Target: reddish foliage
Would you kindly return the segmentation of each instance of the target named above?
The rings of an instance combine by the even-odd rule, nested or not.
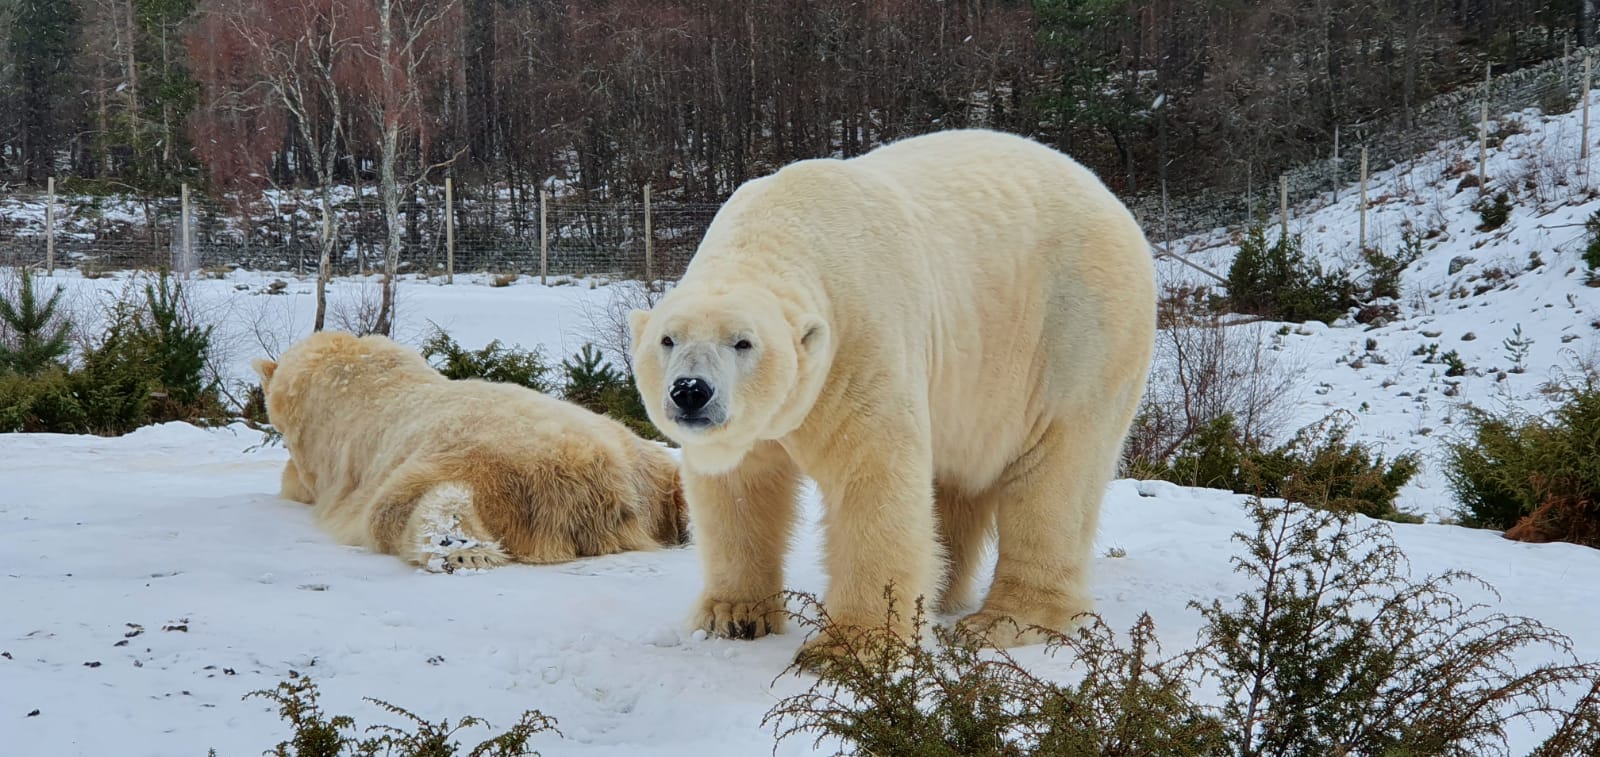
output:
[[[188,125],[189,138],[200,160],[210,173],[212,191],[235,208],[246,206],[270,184],[266,174],[273,157],[283,146],[288,121],[280,108],[269,107],[267,94],[257,89],[249,89],[250,47],[231,33],[219,17],[207,15],[190,37],[191,65],[196,79],[203,83],[200,104],[190,115]]]
[[[1507,539],[1535,543],[1544,543],[1560,541],[1600,548],[1600,505],[1574,496],[1549,496],[1531,513],[1524,517],[1513,527],[1503,534]]]

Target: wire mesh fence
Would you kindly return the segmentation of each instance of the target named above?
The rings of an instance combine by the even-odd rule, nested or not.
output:
[[[1214,229],[1235,227],[1278,212],[1281,179],[1288,179],[1288,204],[1302,213],[1326,206],[1358,179],[1360,152],[1366,147],[1370,173],[1386,171],[1455,141],[1462,147],[1462,159],[1474,164],[1478,153],[1483,106],[1487,103],[1492,130],[1532,108],[1548,116],[1573,112],[1584,93],[1589,61],[1600,55],[1600,47],[1576,48],[1565,56],[1496,76],[1433,98],[1408,111],[1373,120],[1343,125],[1338,130],[1338,154],[1303,163],[1277,175],[1246,176],[1241,186],[1164,199],[1158,195],[1140,197],[1130,203],[1153,240],[1169,240]],[[1490,183],[1507,179],[1490,175]]]
[[[306,274],[317,270],[325,239],[330,239],[330,262],[335,275],[381,272],[389,244],[389,226],[383,203],[371,194],[341,186],[334,194],[329,222],[324,223],[320,198],[315,191],[268,192],[250,202],[223,202],[195,195],[190,201],[187,236],[183,232],[185,217],[182,199],[78,195],[67,191],[54,195],[54,218],[47,218],[48,194],[0,199],[0,264],[80,268],[87,271],[166,268],[183,272],[228,267]],[[444,186],[421,186],[403,198],[397,214],[399,270],[409,273],[488,272],[559,276],[603,275],[619,278],[675,278],[682,272],[718,206],[713,204],[653,203],[595,203],[535,196],[530,199],[506,193],[451,193],[452,212],[447,215]]]
[[[54,195],[34,192],[0,196],[0,264],[75,267],[88,271],[165,267],[180,271],[228,267],[300,273],[315,272],[326,236],[335,274],[381,272],[389,242],[387,216],[373,186],[343,185],[331,190],[332,218],[325,231],[320,196],[315,190],[268,191],[250,201],[222,200],[195,194],[189,204],[187,235],[183,234],[184,203],[179,197],[74,193],[70,184]],[[449,193],[443,185],[423,185],[405,193],[398,207],[398,269],[408,273],[477,272],[672,279],[682,273],[718,205],[649,201],[642,187],[639,202],[601,203],[498,186],[463,188]],[[1433,99],[1415,109],[1380,120],[1340,127],[1340,155],[1303,163],[1277,176],[1248,179],[1244,187],[1170,198],[1140,197],[1129,200],[1154,243],[1249,222],[1277,211],[1282,183],[1286,183],[1288,203],[1301,213],[1324,206],[1357,179],[1356,157],[1365,147],[1371,173],[1387,170],[1453,141],[1460,143],[1464,162],[1478,152],[1484,109],[1501,125],[1528,108],[1551,114],[1570,112],[1585,94],[1589,60],[1600,48],[1587,48],[1539,65],[1527,67]],[[1512,178],[1489,176],[1491,183]]]

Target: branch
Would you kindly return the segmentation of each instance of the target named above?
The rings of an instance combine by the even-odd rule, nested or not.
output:
[[[433,171],[453,164],[467,152],[467,147],[462,147],[455,152],[452,156],[447,159],[425,167],[418,173],[417,177],[406,183],[409,190],[410,189],[420,185],[426,180],[429,174]]]
[[[1225,278],[1215,273],[1188,260],[1181,255],[1170,250],[1170,248],[1159,248],[1151,246],[1155,258],[1160,259],[1164,257],[1172,259],[1201,273],[1225,285],[1228,282]]]

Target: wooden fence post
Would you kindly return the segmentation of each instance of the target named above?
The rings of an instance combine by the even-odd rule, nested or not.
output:
[[[548,242],[547,209],[550,195],[548,191],[541,189],[540,196],[540,279],[541,285],[546,285],[548,266]]]
[[[648,289],[654,291],[653,241],[651,202],[651,185],[646,183],[643,188],[644,218],[644,260],[645,282]]]
[[[1288,198],[1288,184],[1287,175],[1280,175],[1280,207],[1281,239],[1287,240],[1289,233]]]
[[[1340,171],[1339,172],[1340,150],[1340,128],[1336,124],[1335,128],[1333,150],[1331,163],[1332,181],[1332,198],[1334,203],[1338,203],[1339,197]]]
[[[1247,212],[1248,220],[1251,225],[1255,224],[1257,220],[1254,211],[1254,205],[1255,199],[1253,191],[1253,162],[1247,162],[1247,189],[1246,194]]]
[[[1580,106],[1582,110],[1582,122],[1580,156],[1580,160],[1585,161],[1584,165],[1586,169],[1589,150],[1590,96],[1591,68],[1591,58],[1586,55],[1584,62],[1584,74]]]
[[[1563,97],[1569,90],[1570,83],[1569,69],[1570,47],[1570,39],[1564,33],[1563,38],[1563,48],[1561,72],[1561,84]]]
[[[1368,158],[1367,146],[1362,146],[1360,162],[1359,203],[1359,226],[1358,245],[1361,250],[1366,250],[1367,212]]]
[[[451,177],[445,177],[445,211],[447,266],[447,284],[453,284],[455,248],[453,190],[453,182]]]
[[[193,264],[191,229],[191,212],[189,186],[186,182],[181,185],[181,210],[180,214],[181,234],[181,244],[180,249],[182,258],[183,278],[189,278]]]
[[[53,276],[55,265],[55,177],[48,177],[47,184],[46,229],[47,275]]]
[[[1479,194],[1487,193],[1488,181],[1486,169],[1490,87],[1490,80],[1491,64],[1486,64],[1486,78],[1481,109],[1480,132],[1479,176],[1480,181],[1479,188]]]

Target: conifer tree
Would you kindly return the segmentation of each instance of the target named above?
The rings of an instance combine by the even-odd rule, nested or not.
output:
[[[33,277],[28,271],[20,271],[18,292],[14,300],[0,294],[0,321],[9,333],[10,338],[0,342],[0,373],[9,372],[32,375],[58,364],[70,349],[68,342],[69,324],[55,316],[63,291],[59,286],[48,299],[41,302],[37,294]]]

